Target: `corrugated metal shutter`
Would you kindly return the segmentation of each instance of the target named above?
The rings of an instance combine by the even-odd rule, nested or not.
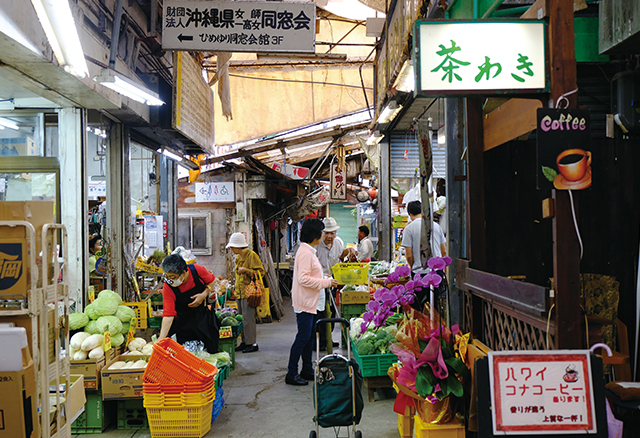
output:
[[[418,143],[417,135],[412,132],[406,133],[391,133],[391,178],[412,178],[418,175],[418,169],[420,165]],[[446,151],[444,146],[440,146],[435,139],[432,143],[433,163],[433,177],[445,179],[446,174]],[[405,160],[405,151],[407,152]]]

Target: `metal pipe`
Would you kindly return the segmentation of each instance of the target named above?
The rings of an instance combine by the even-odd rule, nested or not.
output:
[[[495,0],[493,4],[489,7],[482,17],[484,19],[491,17],[491,16],[504,1],[505,0]]]
[[[112,30],[111,41],[110,55],[109,64],[109,68],[114,70],[115,68],[117,54],[119,42],[120,25],[122,17],[123,5],[123,0],[117,0]]]

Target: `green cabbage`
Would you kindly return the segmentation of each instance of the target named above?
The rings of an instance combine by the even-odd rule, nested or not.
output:
[[[111,337],[111,343],[112,347],[117,347],[121,345],[125,342],[125,337],[120,333],[117,334]]]
[[[103,316],[114,315],[118,309],[119,304],[114,298],[107,296],[99,297],[92,303],[93,307],[98,316]]]
[[[87,325],[89,321],[89,317],[84,313],[74,313],[69,315],[69,330],[76,330],[81,328]]]
[[[102,316],[97,321],[98,328],[104,333],[107,325],[109,326],[109,331],[113,337],[114,336],[122,331],[122,323],[117,317],[113,316]]]
[[[96,307],[91,303],[85,307],[84,312],[91,320],[95,320],[101,315],[98,315],[96,311]]]
[[[126,336],[130,329],[130,324],[129,322],[126,322],[122,323],[122,325],[123,327],[121,333]]]
[[[120,295],[111,290],[105,289],[106,290],[102,290],[98,295],[98,298],[105,297],[109,297],[114,299],[118,302],[118,306],[122,304],[122,299]]]
[[[115,316],[119,318],[121,322],[128,322],[134,317],[136,317],[136,312],[132,309],[131,308],[126,306],[120,305],[117,310]]]
[[[88,324],[84,327],[84,331],[87,333],[92,334],[100,334],[102,333],[99,328],[98,325],[97,320],[90,320]]]

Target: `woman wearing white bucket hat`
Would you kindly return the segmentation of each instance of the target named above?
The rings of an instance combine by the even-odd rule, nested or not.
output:
[[[235,262],[235,293],[239,311],[243,318],[243,326],[242,343],[235,349],[244,353],[256,352],[259,348],[256,342],[256,309],[252,307],[248,306],[245,293],[246,288],[252,280],[253,276],[259,274],[264,277],[265,270],[258,254],[249,248],[244,234],[240,233],[233,233],[230,238],[226,248],[230,248],[233,253],[237,255]]]

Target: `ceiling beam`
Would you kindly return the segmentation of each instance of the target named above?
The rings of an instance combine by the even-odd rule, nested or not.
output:
[[[268,141],[259,143],[224,154],[206,159],[201,165],[212,164],[265,152],[276,149],[301,147],[306,144],[316,142],[325,139],[329,140],[335,137],[341,137],[353,131],[365,129],[369,122],[363,122],[344,127],[338,126],[330,130],[306,136],[300,136],[285,140]]]

